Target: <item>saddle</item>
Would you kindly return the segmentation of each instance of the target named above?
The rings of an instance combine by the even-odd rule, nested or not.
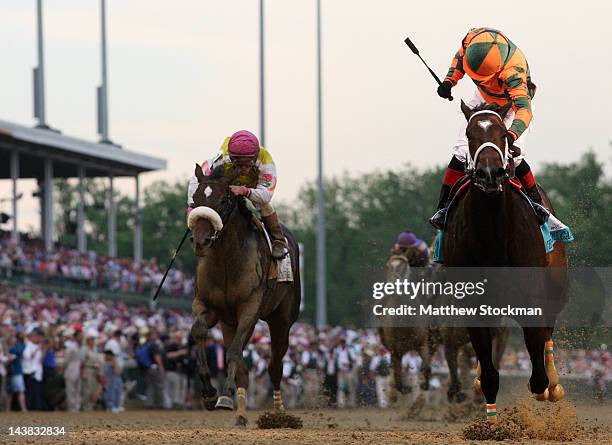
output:
[[[547,221],[540,226],[541,233],[546,253],[552,252],[555,242],[559,241],[564,243],[568,243],[574,240],[574,238],[570,228],[559,220],[551,213]],[[467,189],[472,183],[472,177],[465,175],[457,181],[451,190],[449,200],[448,210],[446,214],[448,219],[448,213],[451,208],[465,193]],[[529,205],[533,212],[537,216],[532,200],[525,192],[520,181],[516,178],[511,178],[507,181]],[[441,251],[442,242],[446,219],[443,228],[438,233],[434,241],[433,257],[433,261],[440,264],[444,263],[443,262]]]

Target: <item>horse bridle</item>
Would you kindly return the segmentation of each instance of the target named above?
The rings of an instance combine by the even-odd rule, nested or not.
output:
[[[502,167],[506,172],[506,176],[510,178],[514,176],[514,163],[510,161],[514,158],[510,154],[510,148],[508,145],[506,139],[506,148],[505,155],[502,151],[499,146],[492,142],[484,142],[477,148],[473,156],[468,148],[467,164],[465,171],[466,175],[476,180],[476,171],[475,167],[479,156],[484,149],[491,148],[495,150],[498,154],[502,163]],[[503,119],[500,114],[492,110],[480,110],[471,115],[468,120],[468,125],[475,116],[483,114],[491,114],[499,118],[501,123],[503,125]]]
[[[220,238],[226,226],[226,222],[233,210],[236,204],[236,199],[232,197],[231,192],[227,186],[226,189],[226,195],[224,201],[228,203],[227,205],[223,205],[222,208],[218,211],[214,209],[219,215],[221,219],[222,225],[221,229],[219,230],[213,228],[214,231],[212,236],[210,238],[210,243],[208,247],[212,247],[216,241]]]

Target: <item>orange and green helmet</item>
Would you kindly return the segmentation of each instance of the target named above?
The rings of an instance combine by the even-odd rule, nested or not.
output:
[[[466,43],[463,67],[466,73],[474,80],[485,81],[501,71],[507,60],[511,50],[511,44],[507,38],[498,31],[490,29],[479,31]]]

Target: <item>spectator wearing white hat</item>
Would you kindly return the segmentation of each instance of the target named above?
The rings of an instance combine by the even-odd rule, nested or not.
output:
[[[65,385],[67,408],[69,412],[76,412],[80,411],[81,405],[81,370],[84,356],[83,337],[82,329],[80,325],[76,325],[65,330],[65,334],[68,338],[64,344],[64,369],[63,373],[65,381]]]
[[[95,328],[91,327],[86,330],[82,370],[81,406],[83,411],[90,411],[94,409],[102,393],[102,386],[100,383],[103,376],[102,369],[103,361],[101,355],[98,351],[96,342],[99,336],[98,332]]]

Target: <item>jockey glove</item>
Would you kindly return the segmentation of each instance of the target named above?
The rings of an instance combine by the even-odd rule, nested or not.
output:
[[[520,156],[521,152],[520,148],[514,146],[515,138],[514,134],[509,131],[506,132],[506,137],[509,153],[514,157]]]
[[[447,80],[444,80],[438,87],[437,92],[440,97],[445,99],[449,99],[451,96],[451,90],[452,86],[453,86],[451,82]]]

